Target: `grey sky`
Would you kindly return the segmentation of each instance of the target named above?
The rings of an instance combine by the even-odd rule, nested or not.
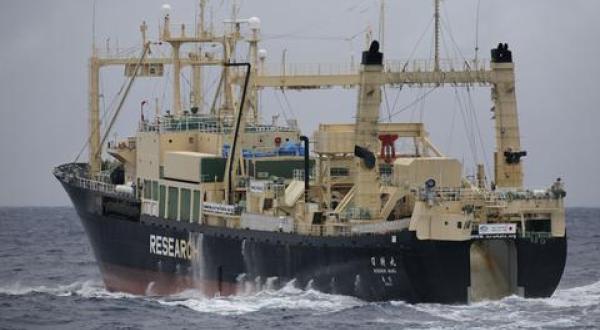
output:
[[[500,41],[509,43],[516,61],[517,95],[520,116],[523,148],[527,150],[525,181],[528,187],[546,187],[558,176],[564,177],[568,190],[568,206],[600,206],[600,134],[599,130],[600,78],[600,21],[596,18],[600,10],[600,2],[587,0],[509,0],[501,1],[481,0],[479,35],[480,57],[489,58],[489,50]],[[53,166],[73,160],[87,135],[87,58],[90,54],[92,2],[79,0],[36,1],[32,0],[1,0],[0,23],[0,171],[0,205],[69,205],[68,198],[50,172]],[[288,1],[242,0],[241,17],[260,16],[265,40],[262,47],[268,50],[268,62],[280,63],[282,50],[288,48],[288,62],[348,62],[351,52],[357,57],[365,43],[362,33],[350,43],[339,38],[351,37],[370,23],[377,36],[378,0],[318,0]],[[150,26],[150,37],[155,38],[162,0],[97,0],[97,41],[102,45],[109,36],[114,47],[118,41],[120,47],[139,46],[139,24],[144,18]],[[446,152],[464,161],[466,169],[474,166],[468,147],[453,88],[434,91],[420,107],[434,143]],[[406,59],[432,18],[432,0],[387,0],[385,54],[388,59]],[[312,133],[319,122],[352,122],[355,109],[356,90],[332,89],[318,91],[286,92],[304,133]],[[476,0],[444,0],[443,17],[463,55],[471,59],[474,53]],[[119,136],[133,134],[139,114],[139,101],[162,93],[166,86],[143,80],[136,84],[117,129]],[[489,110],[491,106],[488,89],[479,88],[472,92],[489,164],[493,147],[493,127]],[[196,1],[171,0],[174,22],[193,22]],[[107,104],[123,81],[120,70],[107,70],[103,75],[102,85]],[[272,90],[263,92],[264,118],[281,111]],[[430,56],[431,28],[413,57],[425,58]],[[410,103],[420,91],[404,89],[400,94],[397,108]],[[454,50],[453,42],[446,30],[442,50],[451,49],[442,57],[461,57]],[[418,110],[405,112],[394,120],[401,121],[420,118]],[[230,2],[217,0],[214,11],[221,11]],[[386,91],[392,104],[396,96],[396,90],[390,89]],[[276,35],[292,35],[291,40],[271,38]],[[340,37],[323,41],[313,37]]]

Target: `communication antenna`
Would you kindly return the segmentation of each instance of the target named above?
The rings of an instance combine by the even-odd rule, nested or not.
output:
[[[384,50],[385,38],[384,40],[385,24],[385,0],[381,0],[380,5],[380,6],[379,29],[378,34],[381,52],[385,51]]]
[[[96,42],[95,44],[96,38],[96,0],[93,1],[93,6],[92,28],[92,53],[95,57],[96,53]]]
[[[440,42],[440,1],[442,0],[434,0],[434,4],[435,10],[434,14],[435,26],[435,42],[434,65],[434,71],[439,71],[440,69],[440,60],[439,56]]]
[[[233,24],[234,28],[236,25],[234,24],[238,21],[237,20],[239,9],[238,10],[239,5],[237,0],[233,0],[232,3],[232,10],[231,19],[234,25]]]
[[[476,13],[476,18],[475,37],[475,62],[476,64],[478,60],[479,42],[479,24],[480,10],[480,6],[481,2],[482,1],[478,0],[477,4]]]
[[[200,0],[199,8],[200,6],[199,21],[198,27],[197,29],[200,36],[204,35],[205,31],[205,14],[206,0]]]

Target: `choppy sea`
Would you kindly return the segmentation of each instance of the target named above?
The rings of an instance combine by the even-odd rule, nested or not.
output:
[[[299,289],[290,284],[277,290],[267,288],[257,293],[239,296],[210,298],[192,291],[173,296],[159,297],[147,297],[109,292],[104,289],[86,236],[74,210],[66,208],[0,208],[0,329],[50,328],[55,329],[267,329],[279,328],[340,329],[368,328],[372,329],[427,328],[600,328],[600,209],[576,208],[567,210],[569,242],[567,266],[559,288],[550,299],[526,299],[514,296],[499,301],[478,303],[470,305],[409,304],[399,301],[371,303],[346,296],[325,294],[309,289]]]

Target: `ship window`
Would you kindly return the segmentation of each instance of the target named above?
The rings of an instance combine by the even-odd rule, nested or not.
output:
[[[532,219],[525,222],[525,228],[527,232],[551,232],[551,220],[549,219],[540,219],[534,220]]]
[[[334,177],[338,177],[349,176],[349,169],[344,167],[332,167],[330,170],[330,175]]]
[[[144,198],[146,199],[150,199],[151,197],[151,190],[152,186],[151,185],[151,181],[149,180],[144,180],[143,182],[143,186]]]
[[[190,219],[190,202],[191,194],[189,189],[181,189],[180,208],[180,219],[183,221],[189,221]]]
[[[193,206],[192,217],[193,221],[199,221],[200,200],[200,191],[195,190],[193,193]]]
[[[381,164],[379,168],[380,174],[383,175],[392,175],[393,173],[393,167],[389,164]]]
[[[173,220],[177,220],[178,214],[178,202],[179,192],[178,188],[174,187],[169,187],[168,190],[168,211],[167,218]]]
[[[264,201],[263,208],[266,210],[271,209],[273,206],[273,199],[269,198],[265,198]]]
[[[159,204],[159,217],[164,218],[165,218],[165,214],[166,194],[166,188],[164,185],[160,185]]]
[[[156,181],[152,181],[152,198],[154,201],[158,201],[159,199],[158,182]]]

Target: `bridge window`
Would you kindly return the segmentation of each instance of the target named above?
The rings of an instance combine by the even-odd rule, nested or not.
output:
[[[191,193],[189,189],[181,189],[180,208],[180,219],[183,221],[189,221],[190,219],[190,203]]]
[[[160,185],[159,198],[159,217],[164,218],[165,218],[165,214],[166,194],[166,188],[164,185]]]
[[[151,188],[152,190],[151,181],[149,180],[144,180],[143,183],[143,190],[144,198],[146,199],[150,199],[151,197]]]
[[[156,181],[152,181],[152,200],[157,201],[159,200],[159,193],[158,182]]]
[[[332,167],[330,170],[330,176],[335,177],[342,177],[349,176],[349,169],[345,167]]]
[[[169,187],[168,190],[168,211],[167,218],[173,220],[177,220],[178,216],[179,189],[175,187]]]
[[[194,190],[193,195],[193,201],[192,220],[195,221],[199,221],[200,201],[200,191]]]

